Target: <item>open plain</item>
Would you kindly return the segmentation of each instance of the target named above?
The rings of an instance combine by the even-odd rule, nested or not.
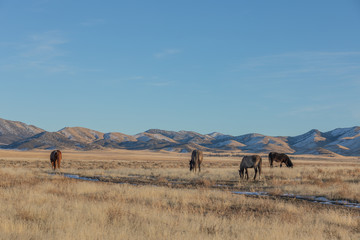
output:
[[[267,156],[263,155],[261,180],[239,181],[238,171],[242,153],[219,154],[205,153],[201,173],[189,173],[190,154],[162,152],[118,150],[108,151],[63,151],[63,158],[60,170],[52,171],[49,159],[50,151],[12,151],[0,150],[0,239],[250,239],[360,239],[360,207],[347,207],[343,200],[357,204],[360,202],[360,157],[329,157],[305,155],[290,156],[295,168],[277,167],[270,169]],[[296,196],[314,196],[336,201],[341,204],[325,204],[296,198]],[[253,169],[249,169],[250,179],[254,173]],[[253,194],[234,194],[244,192]]]

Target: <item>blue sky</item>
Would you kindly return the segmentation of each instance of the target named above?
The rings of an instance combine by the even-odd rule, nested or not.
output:
[[[118,132],[134,134],[153,128],[169,130],[190,130],[202,133],[219,132],[235,135],[255,132],[275,136],[294,136],[315,128],[324,132],[339,127],[360,126],[360,1],[253,1],[231,0],[223,1],[211,0],[107,1],[27,0],[19,1],[2,0],[0,7],[0,118],[20,121],[40,127],[48,131],[56,131],[66,126],[81,126],[104,132]]]

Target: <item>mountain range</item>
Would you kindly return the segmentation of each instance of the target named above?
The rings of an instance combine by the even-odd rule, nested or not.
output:
[[[66,127],[56,132],[49,132],[35,126],[16,121],[5,120],[0,118],[0,148],[7,149],[18,149],[22,150],[41,149],[64,149],[87,150],[105,149],[154,150],[160,150],[180,152],[189,152],[193,149],[199,149],[211,152],[223,152],[266,153],[273,151],[294,154],[312,154],[334,156],[360,156],[360,127],[339,128],[326,132],[322,132],[315,129],[301,135],[292,137],[286,136],[279,136],[275,137],[254,133],[238,136],[233,136],[215,132],[208,134],[202,134],[191,131],[170,131],[155,129],[151,129],[135,135],[128,135],[117,132],[104,133],[97,131],[81,127]]]

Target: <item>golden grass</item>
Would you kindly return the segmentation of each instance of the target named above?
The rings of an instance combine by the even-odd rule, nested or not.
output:
[[[238,157],[206,157],[201,174],[190,174],[188,170],[188,155],[145,152],[117,151],[111,152],[64,152],[62,172],[72,173],[92,177],[96,176],[105,180],[141,183],[141,185],[119,184],[100,182],[90,182],[66,178],[59,174],[50,175],[49,152],[26,152],[0,151],[0,239],[171,239],[360,239],[360,225],[359,210],[305,202],[297,200],[261,197],[255,198],[232,194],[230,190],[266,191],[280,194],[285,192],[289,193],[331,196],[335,198],[359,199],[359,188],[360,166],[356,159],[323,160],[314,167],[310,158],[308,165],[305,158],[295,162],[294,169],[280,168],[269,169],[265,160],[262,179],[258,181],[239,181],[237,170],[240,162]],[[251,177],[254,170],[250,170]]]

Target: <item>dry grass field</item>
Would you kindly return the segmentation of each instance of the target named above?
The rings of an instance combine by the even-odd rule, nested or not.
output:
[[[50,151],[10,151],[0,150],[0,239],[181,239],[360,239],[360,209],[336,205],[321,204],[292,198],[278,197],[285,194],[322,196],[334,200],[347,200],[360,203],[360,157],[332,158],[313,156],[293,156],[294,169],[274,167],[270,170],[267,156],[263,156],[263,168],[261,180],[239,181],[238,172],[241,156],[237,154],[218,155],[210,154],[205,155],[201,174],[190,173],[188,168],[189,154],[126,150],[87,152],[63,151],[62,170],[52,171],[49,159]],[[235,191],[258,192],[268,192],[269,196],[249,196],[234,194]],[[76,175],[98,181],[90,181],[68,178],[67,174]],[[249,174],[251,178],[254,173],[251,168]]]

